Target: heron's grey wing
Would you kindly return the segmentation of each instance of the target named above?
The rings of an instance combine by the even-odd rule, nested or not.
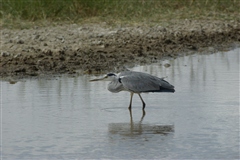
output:
[[[124,88],[127,90],[134,92],[155,92],[160,91],[161,88],[169,89],[173,89],[174,87],[166,81],[160,78],[153,76],[149,74],[140,72],[127,71],[125,72],[124,72],[119,75]]]
[[[134,73],[123,76],[119,77],[121,78],[121,83],[122,83],[124,88],[127,90],[134,92],[144,92],[156,90],[159,90],[159,84],[154,82],[154,77],[146,74],[142,74],[139,72],[132,72]]]

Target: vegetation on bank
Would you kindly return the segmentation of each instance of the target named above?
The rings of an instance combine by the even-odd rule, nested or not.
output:
[[[233,20],[240,19],[240,1],[238,0],[1,0],[0,11],[0,15],[1,25],[8,27],[20,27],[24,21],[24,24],[47,22],[75,23],[88,22],[96,22],[103,21],[109,24],[124,23],[156,23],[173,19],[204,19],[227,20]]]

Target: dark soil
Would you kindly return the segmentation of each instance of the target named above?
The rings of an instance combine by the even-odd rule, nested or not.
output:
[[[231,44],[240,42],[240,21],[225,22],[221,21],[195,21],[185,20],[172,22],[167,26],[162,26],[158,25],[154,26],[133,26],[129,27],[125,26],[113,27],[106,26],[105,24],[98,24],[78,25],[76,24],[51,27],[34,27],[30,29],[16,30],[2,29],[1,36],[0,77],[17,76],[32,76],[57,74],[66,73],[72,74],[77,73],[100,73],[110,71],[115,72],[121,70],[123,66],[127,67],[137,64],[144,64],[159,60],[168,57],[175,58],[185,53],[206,52],[214,52],[223,49]]]

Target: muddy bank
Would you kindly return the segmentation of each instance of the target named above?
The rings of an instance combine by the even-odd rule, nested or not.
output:
[[[94,73],[110,71],[116,71],[123,66],[127,66],[135,64],[149,63],[167,57],[175,58],[184,53],[200,52],[206,50],[212,52],[223,48],[235,42],[240,43],[240,21],[227,22],[215,21],[195,21],[186,20],[182,21],[173,21],[170,25],[140,26],[131,27],[123,26],[110,27],[105,24],[98,24],[78,25],[76,24],[51,27],[34,27],[30,29],[16,30],[2,29],[1,36],[0,77],[15,76],[36,76],[44,74],[75,73],[79,72],[88,73]]]

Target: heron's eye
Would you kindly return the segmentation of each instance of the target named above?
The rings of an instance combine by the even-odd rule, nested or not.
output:
[[[116,76],[116,75],[112,73],[108,73],[107,76]]]

